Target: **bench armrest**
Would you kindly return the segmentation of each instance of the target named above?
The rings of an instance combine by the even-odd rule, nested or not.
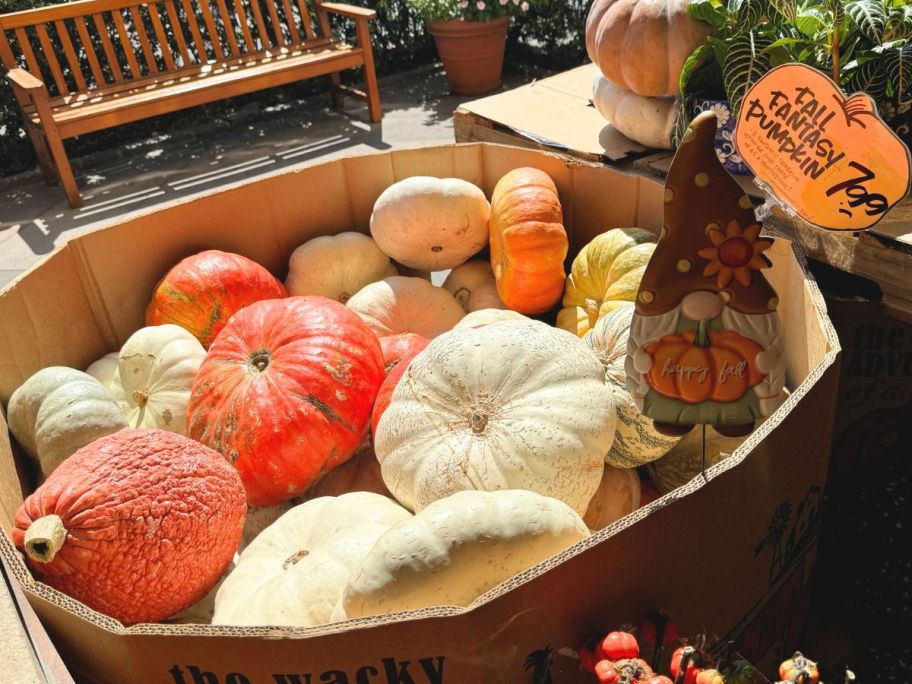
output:
[[[328,13],[335,14],[353,19],[365,19],[370,20],[376,18],[377,14],[375,10],[343,3],[327,2],[322,2],[319,6]]]
[[[43,82],[25,70],[20,68],[13,68],[7,73],[7,77],[11,82],[14,88],[24,92],[43,90],[45,87]]]

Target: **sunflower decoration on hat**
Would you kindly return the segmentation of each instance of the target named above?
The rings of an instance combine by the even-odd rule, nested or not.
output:
[[[708,424],[727,437],[749,434],[758,419],[770,415],[784,399],[785,362],[783,341],[777,312],[778,298],[763,273],[772,265],[766,254],[773,241],[762,236],[750,199],[723,167],[715,153],[716,116],[707,111],[692,121],[674,158],[665,186],[665,219],[662,234],[640,285],[628,345],[626,368],[628,388],[642,413],[652,418],[658,431],[671,435],[687,434],[695,424]]]

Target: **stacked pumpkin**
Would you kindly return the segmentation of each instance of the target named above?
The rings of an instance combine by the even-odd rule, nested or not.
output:
[[[612,229],[585,247],[564,275],[568,244],[557,187],[545,172],[518,168],[500,179],[489,203],[482,190],[461,179],[407,178],[380,194],[371,217],[371,236],[350,232],[314,238],[293,251],[285,286],[263,267],[239,255],[209,250],[189,257],[170,270],[156,287],[142,327],[117,351],[81,371],[59,367],[40,370],[15,392],[8,407],[11,431],[47,479],[21,508],[14,537],[40,579],[127,624],[173,617],[225,624],[308,625],[437,605],[468,605],[483,593],[635,510],[642,500],[637,466],[659,457],[674,444],[651,433],[626,394],[620,349],[626,346],[629,307],[654,244],[651,234],[638,229]],[[144,592],[161,593],[156,579],[180,562],[201,570],[176,583],[167,601],[145,601]],[[564,296],[557,329],[530,316],[551,315]],[[421,274],[450,270],[441,288]]]
[[[697,47],[705,41],[709,31],[708,25],[691,18],[687,9],[691,0],[595,0],[589,12],[586,27],[586,46],[589,57],[602,73],[593,83],[593,102],[597,110],[622,134],[646,147],[672,149],[671,136],[675,119],[675,95],[678,91],[680,75],[685,61]]]

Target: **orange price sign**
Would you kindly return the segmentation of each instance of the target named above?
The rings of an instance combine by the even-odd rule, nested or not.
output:
[[[860,231],[872,227],[893,207],[908,195],[910,188],[910,153],[908,148],[878,116],[873,102],[867,94],[857,94],[847,97],[833,81],[819,71],[802,64],[785,64],[770,71],[753,85],[742,102],[734,137],[736,148],[763,187],[778,200],[808,222],[830,230]]]

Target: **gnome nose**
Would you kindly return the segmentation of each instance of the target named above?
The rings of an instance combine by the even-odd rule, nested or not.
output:
[[[681,312],[688,319],[697,321],[713,319],[721,313],[723,305],[722,300],[718,294],[706,291],[699,291],[688,294],[682,299],[681,306]]]

